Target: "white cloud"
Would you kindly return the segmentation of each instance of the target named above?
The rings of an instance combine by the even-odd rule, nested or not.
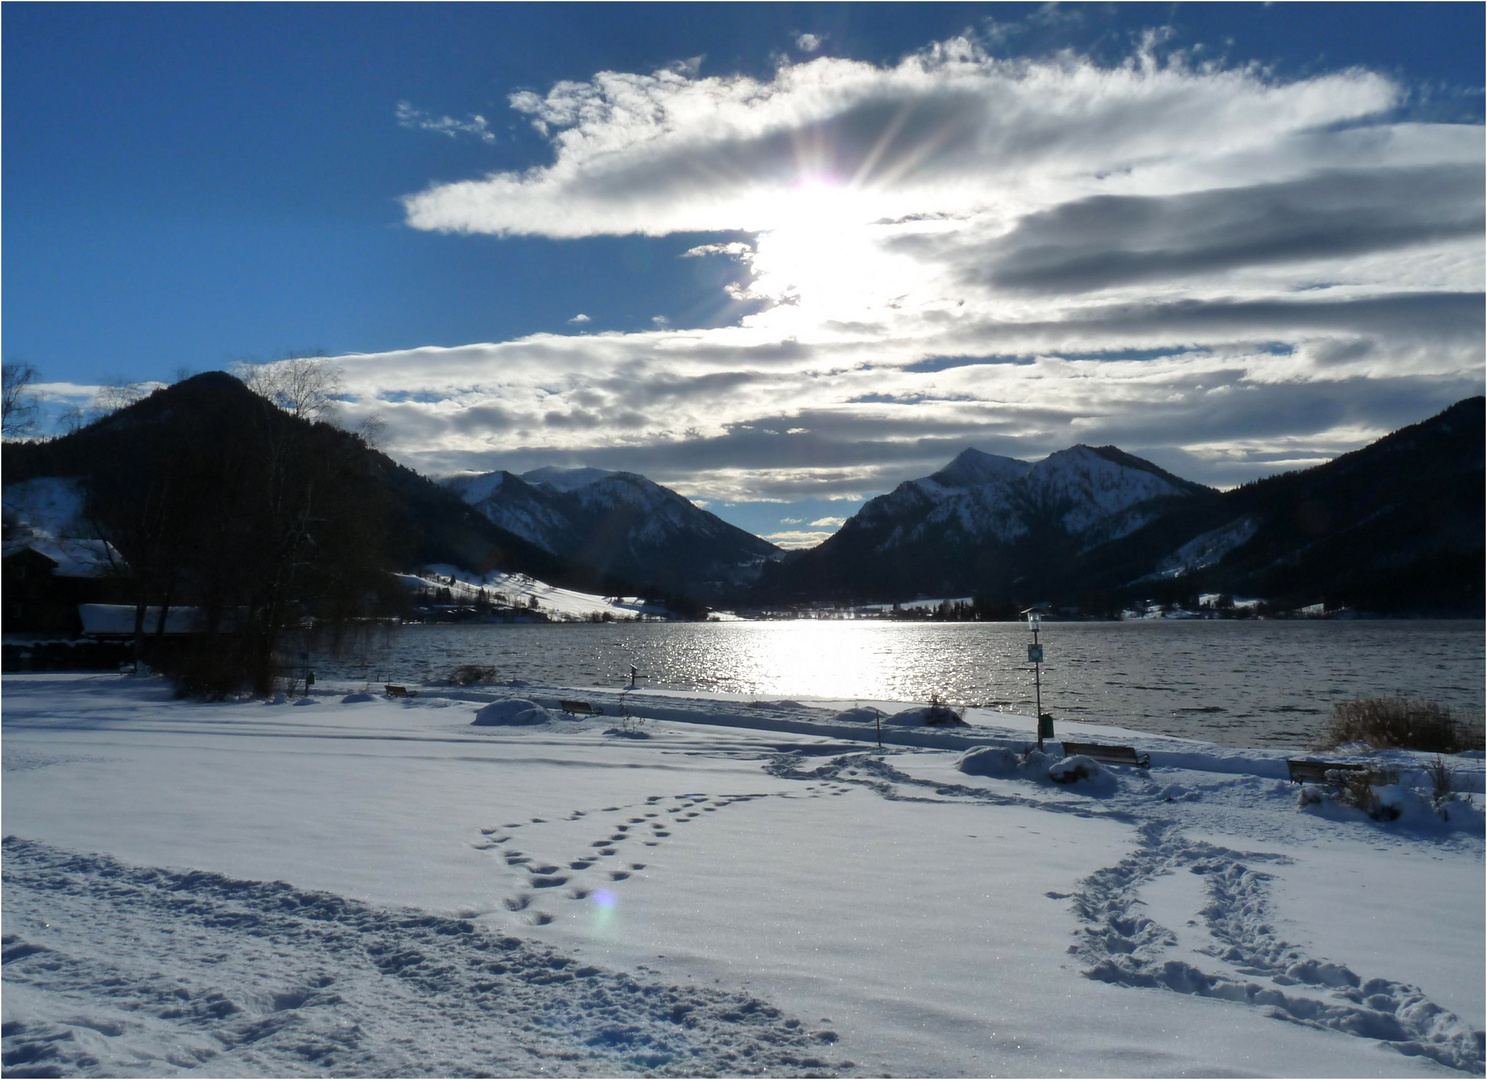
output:
[[[786,530],[768,533],[763,538],[781,548],[788,550],[795,550],[814,547],[833,535],[829,532]]]
[[[1483,388],[1483,140],[1480,126],[1397,122],[1391,112],[1409,89],[1359,68],[1284,82],[1257,68],[1194,67],[1156,60],[1148,47],[1112,68],[1067,53],[1041,61],[991,59],[972,42],[953,39],[885,68],[833,57],[780,66],[771,79],[698,75],[695,66],[643,75],[609,72],[510,99],[553,143],[551,164],[430,188],[405,200],[414,228],[563,237],[718,230],[749,235],[699,244],[685,254],[740,262],[732,296],[764,302],[734,327],[677,330],[659,315],[647,332],[536,336],[497,344],[343,358],[350,382],[389,419],[389,446],[428,470],[562,463],[633,469],[703,497],[727,501],[863,496],[935,470],[966,445],[1032,458],[1077,442],[1112,442],[1206,483],[1230,483],[1349,449]]]
[[[586,314],[580,313],[566,321],[571,324],[582,324],[590,322],[591,318]]]
[[[797,36],[795,43],[798,50],[807,53],[813,53],[819,50],[823,42],[823,38],[813,33],[803,33]]]
[[[813,527],[821,527],[835,529],[843,525],[846,519],[842,517],[824,517],[809,523]]]
[[[495,143],[496,137],[489,129],[487,120],[479,114],[470,114],[464,121],[447,116],[435,116],[416,108],[406,101],[399,101],[396,107],[396,117],[399,126],[414,130],[432,131],[453,138],[462,135],[470,135],[484,142]]]

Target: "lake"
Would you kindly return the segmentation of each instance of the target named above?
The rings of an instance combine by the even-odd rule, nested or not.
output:
[[[645,677],[643,687],[728,693],[759,697],[926,702],[933,693],[950,702],[1032,714],[1035,680],[1026,655],[1031,636],[1024,624],[801,620],[777,622],[407,626],[369,642],[340,660],[317,656],[313,664],[323,677],[416,683],[444,681],[458,664],[493,665],[501,679],[551,686],[622,686],[632,663]],[[1223,745],[1307,747],[1316,740],[1333,702],[1370,695],[1432,698],[1462,713],[1480,717],[1484,702],[1484,624],[1479,621],[1239,621],[1147,620],[1115,623],[1043,623],[1043,709],[1058,717],[1209,740]]]

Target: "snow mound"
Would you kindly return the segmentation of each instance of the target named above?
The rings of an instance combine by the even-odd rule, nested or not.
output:
[[[375,695],[367,692],[354,692],[344,696],[341,701],[342,704],[355,704],[371,702],[379,700]]]
[[[836,714],[835,721],[839,723],[875,725],[880,714],[877,710],[864,707],[856,707]]]
[[[510,699],[491,703],[483,707],[477,713],[471,724],[477,726],[519,726],[541,724],[557,719],[555,714],[537,703],[526,699]]]
[[[967,751],[958,761],[956,766],[959,771],[968,775],[974,775],[994,777],[1010,777],[1019,775],[1023,770],[1023,757],[1009,748],[997,746],[988,746]]]
[[[297,699],[293,704],[296,706],[311,706],[317,703],[314,697],[307,696]]]

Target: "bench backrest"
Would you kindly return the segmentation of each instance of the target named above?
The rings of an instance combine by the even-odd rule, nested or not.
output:
[[[1064,741],[1061,744],[1066,756],[1082,755],[1115,763],[1141,764],[1141,759],[1133,747]]]
[[[1308,760],[1288,760],[1287,764],[1291,781],[1296,783],[1311,782],[1327,782],[1326,773],[1330,771],[1364,771],[1368,766],[1356,763],[1331,762]]]

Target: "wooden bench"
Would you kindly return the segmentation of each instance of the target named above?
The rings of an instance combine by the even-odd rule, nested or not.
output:
[[[1129,746],[1075,742],[1065,740],[1061,742],[1065,756],[1087,756],[1097,761],[1113,764],[1132,765],[1141,768],[1148,768],[1150,764],[1149,755],[1139,756],[1134,748]]]
[[[588,702],[572,700],[560,700],[559,704],[562,711],[567,714],[574,715],[582,714],[592,716],[602,716],[602,710],[596,708]]]
[[[1288,759],[1287,764],[1291,783],[1329,783],[1327,775],[1328,771],[1354,772],[1367,770],[1368,765],[1357,763],[1331,762],[1301,759]]]
[[[408,690],[406,686],[391,684],[385,684],[386,693],[388,697],[402,697],[411,698],[417,696],[417,692]]]

